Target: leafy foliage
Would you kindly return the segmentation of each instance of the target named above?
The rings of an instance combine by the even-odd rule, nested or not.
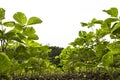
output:
[[[9,71],[11,64],[9,57],[4,53],[1,52],[0,55],[0,74],[5,73],[7,73]]]
[[[60,70],[55,68],[57,67],[51,63],[49,59],[48,52],[50,52],[50,50],[47,45],[43,45],[35,41],[39,39],[38,35],[37,35],[35,30],[33,26],[30,25],[42,23],[42,20],[40,18],[36,17],[30,17],[27,22],[27,18],[26,15],[22,12],[16,12],[13,16],[13,17],[15,21],[5,21],[7,22],[2,21],[4,18],[5,14],[5,10],[2,8],[0,8],[0,14],[1,22],[0,27],[1,25],[0,34],[0,40],[1,44],[0,48],[0,77],[2,77],[1,74],[4,74],[2,73],[6,72],[5,75],[18,74],[25,74],[23,73],[30,74],[38,74],[49,73],[53,73],[55,71],[60,71]],[[8,27],[10,28],[12,29],[8,29]],[[6,30],[7,29],[9,30]]]
[[[110,15],[112,16],[110,17],[117,17],[118,15],[118,9],[114,7],[110,8],[112,9],[106,10],[102,10],[105,12]]]
[[[58,56],[55,58],[60,58],[60,65],[61,65],[64,72],[69,72],[69,73],[85,71],[85,72],[89,71],[93,72],[97,70],[98,69],[102,69],[107,70],[108,74],[111,78],[112,79],[114,80],[114,77],[112,76],[113,70],[110,69],[113,68],[119,68],[120,65],[118,57],[119,57],[120,53],[120,25],[118,15],[118,9],[113,7],[107,10],[103,10],[103,12],[105,12],[111,16],[112,17],[107,18],[103,20],[101,20],[93,18],[90,22],[86,23],[87,22],[81,22],[81,26],[83,27],[87,27],[91,29],[96,28],[95,32],[94,30],[89,32],[83,31],[79,31],[78,35],[79,35],[74,41],[70,43],[70,46],[66,47],[68,48],[63,49],[62,53]],[[97,28],[97,26],[100,26],[100,28]],[[112,42],[110,42],[108,41],[112,40]],[[109,38],[110,40],[108,40],[108,36]]]
[[[48,54],[49,58],[50,56],[50,61],[55,64],[58,65],[60,63],[60,59],[58,58],[59,59],[55,59],[56,56],[59,56],[63,49],[63,48],[55,46],[49,46],[49,50],[50,48],[51,50]]]
[[[24,13],[20,12],[16,12],[13,16],[13,17],[18,23],[22,24],[26,24],[27,20],[27,18]]]
[[[0,27],[1,25],[0,34],[0,78],[7,77],[3,79],[8,79],[8,75],[13,77],[19,75],[19,76],[24,75],[21,77],[25,77],[26,75],[30,78],[29,76],[34,75],[32,76],[39,75],[41,75],[34,79],[36,79],[40,78],[41,79],[47,79],[45,80],[52,79],[64,79],[64,76],[66,76],[66,79],[76,79],[76,74],[78,80],[78,76],[82,79],[88,79],[92,77],[92,79],[98,79],[93,75],[99,75],[99,79],[107,79],[116,80],[120,79],[120,77],[115,77],[119,75],[120,67],[120,23],[118,15],[118,9],[114,7],[111,8],[103,11],[110,15],[111,16],[103,20],[101,20],[94,18],[89,22],[81,22],[81,26],[83,27],[87,27],[89,29],[96,29],[88,32],[83,30],[78,32],[78,36],[74,41],[70,43],[70,45],[63,49],[64,48],[54,47],[49,47],[36,42],[39,38],[33,26],[31,25],[35,24],[39,24],[43,21],[39,18],[34,16],[29,18],[22,12],[16,12],[13,16],[13,17],[15,21],[8,21],[4,22],[3,19],[5,19],[5,10],[2,8],[0,8]],[[59,74],[59,76],[55,76],[49,75],[52,74]],[[8,27],[12,29],[7,30]],[[62,73],[67,73],[67,75],[66,75]],[[46,76],[45,74],[50,74]],[[74,78],[71,78],[71,76],[74,77]],[[73,74],[75,74],[75,78],[74,75]],[[107,39],[109,38],[110,40]]]
[[[42,20],[36,17],[33,17],[29,18],[27,25],[28,24],[29,25],[42,23]]]

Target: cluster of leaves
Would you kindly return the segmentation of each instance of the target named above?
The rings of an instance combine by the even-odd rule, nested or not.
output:
[[[93,18],[90,22],[86,23],[85,22],[81,22],[81,26],[84,27],[88,27],[86,28],[91,29],[93,30],[88,32],[86,31],[79,31],[79,35],[78,38],[75,39],[73,43],[72,41],[69,46],[63,50],[60,56],[59,56],[55,58],[60,58],[60,65],[61,65],[64,72],[68,72],[70,73],[84,71],[90,71],[94,72],[98,69],[104,69],[108,71],[108,73],[111,77],[113,80],[112,73],[117,70],[115,69],[120,67],[120,23],[118,15],[118,9],[114,7],[111,8],[107,10],[104,10],[102,11],[110,15],[111,16],[103,20],[99,20],[95,18]],[[92,29],[96,29],[95,31]]]
[[[42,23],[42,20],[39,18],[34,16],[29,18],[27,18],[25,14],[21,12],[16,12],[13,16],[14,21],[4,21],[5,17],[5,10],[2,8],[0,8],[0,28],[1,26],[0,33],[0,53],[0,76],[5,75],[11,75],[25,74],[36,74],[53,73],[54,71],[58,72],[61,70],[57,69],[56,70],[56,66],[52,64],[49,60],[48,52],[50,52],[50,50],[48,46],[41,44],[35,41],[39,39],[39,38],[33,26],[34,24],[38,24]]]
[[[99,20],[95,18],[93,18],[90,22],[86,23],[85,22],[81,22],[81,26],[86,27],[93,30],[88,32],[86,31],[79,31],[78,35],[80,35],[74,41],[69,44],[71,45],[65,48],[51,47],[49,47],[41,44],[35,41],[39,39],[39,38],[33,26],[35,24],[39,24],[43,21],[39,18],[34,16],[29,18],[27,18],[25,14],[21,12],[16,12],[13,16],[13,17],[15,21],[4,21],[5,17],[5,10],[2,8],[0,8],[0,28],[1,26],[0,33],[0,77],[6,77],[7,80],[9,76],[10,75],[14,77],[14,76],[23,77],[27,75],[28,79],[35,77],[35,75],[40,75],[33,79],[39,79],[44,77],[46,80],[49,79],[63,79],[61,80],[68,79],[76,79],[80,78],[84,79],[88,79],[92,77],[96,79],[97,79],[94,75],[98,74],[97,75],[101,74],[99,78],[103,79],[105,75],[107,76],[106,79],[118,79],[120,78],[115,76],[117,75],[118,76],[120,68],[120,19],[118,16],[118,9],[114,7],[107,10],[102,11],[106,13],[111,16],[103,20]],[[60,75],[62,74],[60,73],[68,73],[67,75],[65,74]],[[54,75],[47,75],[49,74],[53,74]],[[30,75],[33,76],[33,77],[28,76]],[[91,75],[88,74],[93,74]]]

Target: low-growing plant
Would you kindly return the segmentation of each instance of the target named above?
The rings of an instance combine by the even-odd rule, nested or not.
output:
[[[118,9],[114,7],[111,8],[107,10],[104,10],[102,11],[106,13],[111,16],[103,20],[101,20],[94,18],[89,22],[88,23],[82,22],[81,21],[81,25],[82,27],[86,27],[90,30],[89,32],[82,30],[80,30],[78,35],[80,35],[74,41],[69,44],[71,45],[64,49],[60,55],[61,56],[59,56],[55,58],[60,58],[60,65],[61,65],[64,72],[68,72],[70,73],[83,71],[87,72],[91,71],[94,72],[97,70],[105,69],[103,70],[106,71],[107,69],[107,73],[111,76],[111,79],[114,79],[113,74],[120,65],[119,65],[120,45],[120,23],[118,13]]]

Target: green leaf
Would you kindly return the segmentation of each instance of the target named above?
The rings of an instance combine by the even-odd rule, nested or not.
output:
[[[31,34],[28,38],[28,40],[38,40],[39,38],[37,34]]]
[[[15,22],[11,21],[7,21],[9,22],[4,22],[3,25],[7,27],[14,27],[15,26]]]
[[[30,59],[29,57],[28,64],[31,65],[33,67],[38,66],[40,63],[40,59],[39,59],[35,57],[31,57]]]
[[[95,55],[99,58],[100,58],[104,55],[106,50],[106,46],[108,45],[108,42],[100,42],[95,46],[94,51],[95,49],[96,53]]]
[[[101,25],[101,29],[96,29],[96,33],[98,38],[101,38],[110,33],[110,28],[106,25],[108,24],[104,23]]]
[[[103,22],[103,20],[98,20],[94,18],[93,18],[91,22],[95,24],[102,24]]]
[[[116,23],[112,28],[111,33],[115,33],[115,32],[118,28],[118,32],[120,28],[120,23]]]
[[[8,73],[8,72],[10,69],[11,63],[9,57],[4,53],[0,52],[0,73]]]
[[[83,38],[87,36],[87,32],[85,31],[79,31],[79,37],[83,37]]]
[[[107,13],[108,14],[112,16],[110,17],[117,17],[118,15],[118,9],[113,7],[108,10],[104,10],[102,11]]]
[[[112,54],[108,52],[109,53],[105,54],[102,58],[102,62],[104,67],[108,66],[113,63],[113,55]]]
[[[27,20],[27,18],[24,13],[20,12],[16,12],[13,16],[13,17],[18,23],[22,24],[26,24]]]
[[[77,46],[77,45],[82,46],[83,46],[83,45],[85,41],[83,38],[77,38],[73,41],[75,42],[71,42],[70,45]]]
[[[27,35],[27,36],[31,35],[35,33],[35,29],[32,27],[25,27],[23,30],[23,34]]]
[[[42,23],[42,20],[40,18],[36,17],[33,17],[29,18],[29,19],[27,24],[30,25],[34,24],[38,24]]]
[[[105,18],[105,22],[109,23],[113,22],[118,21],[118,18],[107,18],[106,20]]]
[[[20,24],[15,24],[15,28],[13,28],[19,32],[23,30],[24,26]]]
[[[82,27],[87,26],[88,26],[88,24],[83,22],[80,23]]]
[[[108,18],[106,19],[105,20],[105,21],[109,27],[111,27],[111,23],[114,22],[118,21],[118,18]]]
[[[32,40],[26,40],[26,42],[27,46],[32,47],[41,47],[41,44],[38,43]]]
[[[19,36],[16,35],[12,37],[12,40],[14,40],[21,43],[24,43]]]
[[[120,41],[116,41],[118,42],[114,42],[108,45],[107,47],[111,52],[113,54],[120,54]]]
[[[24,35],[21,33],[17,33],[17,34],[21,40],[25,39],[26,38],[25,35]]]
[[[0,8],[0,20],[6,19],[5,18],[5,10],[2,8]]]
[[[12,37],[16,36],[15,32],[12,30],[8,31],[8,32],[4,34],[5,38],[9,40],[10,39],[12,39]]]

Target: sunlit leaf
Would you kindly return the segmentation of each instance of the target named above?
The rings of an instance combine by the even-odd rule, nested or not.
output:
[[[98,38],[101,38],[110,33],[110,29],[108,25],[105,23],[104,22],[101,26],[101,29],[96,29],[96,33]]]
[[[32,34],[27,38],[30,40],[38,40],[39,38],[37,34]]]
[[[36,17],[33,17],[29,18],[29,19],[27,24],[30,25],[34,24],[38,24],[42,23],[42,20],[40,18]]]
[[[24,13],[20,12],[16,12],[13,16],[13,17],[18,23],[22,24],[26,24],[27,20],[27,18]]]
[[[27,40],[25,41],[27,46],[32,47],[41,47],[41,43],[40,45],[39,43],[32,40]]]
[[[103,20],[98,20],[94,18],[92,19],[92,23],[97,24],[102,24],[103,22]]]
[[[107,18],[106,20],[105,18],[105,22],[109,23],[113,22],[118,21],[118,18]]]
[[[9,57],[4,53],[0,52],[0,73],[7,73],[9,71],[11,64]]]
[[[118,42],[114,42],[108,45],[107,47],[112,53],[113,54],[120,54],[120,41],[116,41]]]
[[[20,24],[15,24],[15,28],[13,28],[19,32],[22,31],[24,26]]]
[[[114,22],[118,21],[118,18],[108,18],[106,19],[105,20],[105,21],[110,28],[113,21]]]
[[[7,21],[9,22],[4,22],[3,25],[7,27],[14,27],[15,26],[15,22],[11,21]]]
[[[23,30],[23,34],[27,35],[27,36],[31,35],[35,33],[35,29],[32,27],[25,27]]]
[[[114,25],[111,31],[113,33],[118,29],[120,29],[120,23],[118,23]]]
[[[14,40],[21,43],[24,43],[19,36],[15,36],[11,38],[13,39],[11,40]]]
[[[17,33],[17,34],[21,40],[26,38],[24,34],[20,33]]]
[[[118,9],[114,7],[113,7],[108,10],[103,10],[103,12],[105,12],[110,15],[112,16],[110,17],[117,17],[118,15]]]
[[[104,66],[108,66],[113,63],[113,55],[109,53],[105,54],[102,58],[103,67]]]
[[[5,10],[2,8],[0,8],[0,20],[6,19],[5,18]]]

